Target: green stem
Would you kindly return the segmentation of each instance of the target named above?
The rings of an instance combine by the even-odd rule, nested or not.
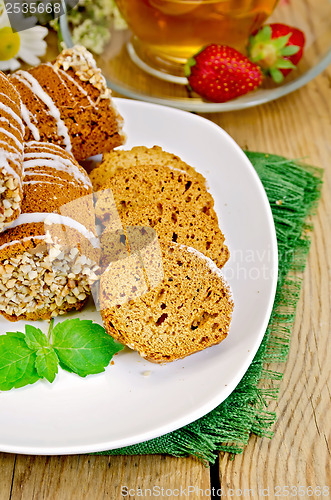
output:
[[[47,335],[49,342],[51,342],[51,338],[53,329],[54,322],[54,318],[51,318],[48,331],[48,335]]]

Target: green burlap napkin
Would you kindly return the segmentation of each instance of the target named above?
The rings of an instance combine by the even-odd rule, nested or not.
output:
[[[296,161],[292,161],[279,156],[253,152],[246,152],[257,172],[264,186],[271,206],[277,234],[279,258],[278,284],[273,311],[262,343],[251,365],[233,393],[221,404],[209,413],[196,421],[178,430],[143,443],[101,453],[111,455],[164,454],[178,456],[193,455],[204,461],[214,463],[219,451],[241,453],[248,440],[251,433],[272,438],[271,426],[276,420],[276,414],[267,410],[267,402],[269,398],[277,399],[279,382],[283,375],[268,368],[269,363],[286,361],[288,352],[292,327],[301,286],[301,280],[296,273],[304,269],[310,242],[308,237],[312,227],[307,221],[307,217],[313,213],[320,195],[322,170]]]

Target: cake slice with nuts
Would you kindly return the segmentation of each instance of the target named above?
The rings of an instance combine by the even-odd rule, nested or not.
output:
[[[24,197],[21,215],[0,236],[0,313],[10,321],[48,319],[73,309],[80,310],[90,294],[90,287],[97,278],[96,274],[99,255],[99,241],[96,235],[94,217],[92,187],[86,172],[71,155],[58,146],[47,143],[30,142],[26,145],[24,153],[24,169],[25,173],[23,185]]]
[[[21,116],[21,101],[17,92],[6,76],[0,71],[0,232],[20,215],[20,210],[22,199],[22,175],[23,153],[23,136],[24,128]]]

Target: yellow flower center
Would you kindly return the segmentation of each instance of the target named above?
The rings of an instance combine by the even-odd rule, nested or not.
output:
[[[0,29],[0,60],[6,61],[11,59],[16,56],[19,50],[20,46],[20,37],[18,33],[12,31],[11,27],[8,26]]]

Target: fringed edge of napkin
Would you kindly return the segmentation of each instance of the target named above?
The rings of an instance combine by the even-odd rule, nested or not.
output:
[[[272,437],[273,433],[271,429],[276,420],[276,414],[268,410],[267,400],[277,399],[282,373],[267,366],[271,363],[285,362],[287,358],[296,308],[300,293],[302,278],[298,274],[304,271],[310,244],[309,236],[313,226],[306,219],[315,213],[321,189],[323,170],[278,156],[259,153],[245,152],[257,172],[264,186],[271,206],[276,228],[280,266],[274,308],[262,343],[251,365],[233,393],[221,404],[209,413],[185,427],[146,442],[114,450],[98,453],[108,455],[168,454],[178,457],[192,455],[206,463],[214,463],[220,451],[236,454],[242,453],[251,433],[264,437]]]

